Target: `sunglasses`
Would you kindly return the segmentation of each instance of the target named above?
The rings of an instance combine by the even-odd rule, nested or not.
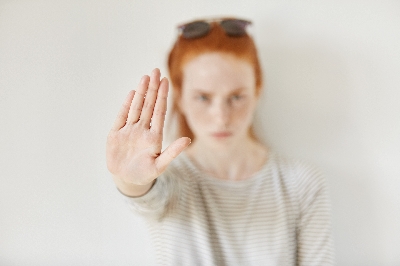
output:
[[[180,33],[185,39],[193,39],[202,37],[208,34],[213,26],[213,22],[218,23],[220,27],[224,30],[227,35],[233,37],[238,37],[243,36],[247,34],[246,29],[250,24],[251,26],[251,21],[239,19],[220,19],[216,20],[200,20],[184,24],[178,26]]]

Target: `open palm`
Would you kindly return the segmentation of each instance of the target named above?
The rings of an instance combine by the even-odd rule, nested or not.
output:
[[[167,107],[168,81],[165,77],[160,82],[160,71],[156,69],[152,71],[151,76],[143,76],[136,91],[131,91],[128,95],[110,132],[107,139],[106,156],[107,154],[107,166],[110,172],[116,177],[127,183],[138,185],[145,185],[150,183],[160,175],[166,168],[171,161],[189,145],[191,139],[183,137],[177,140],[170,145],[166,150],[162,152],[163,129]]]

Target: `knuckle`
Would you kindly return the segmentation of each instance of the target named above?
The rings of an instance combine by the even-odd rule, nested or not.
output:
[[[158,116],[165,116],[166,114],[166,110],[158,109],[159,110],[155,110],[154,114]]]
[[[134,111],[141,111],[141,108],[137,105],[133,105],[132,107],[131,105],[131,110]]]
[[[128,109],[130,106],[130,101],[129,103],[127,102],[123,104],[123,108],[126,109]]]
[[[139,91],[136,91],[135,94],[134,98],[144,98],[145,96],[145,94]]]
[[[149,91],[153,91],[153,92],[158,90],[158,84],[155,82],[154,82],[150,84],[148,89]]]
[[[140,120],[136,123],[137,127],[141,128],[143,130],[145,128],[147,128],[147,124],[143,119],[141,120]]]
[[[154,106],[153,105],[151,102],[147,101],[146,100],[143,106],[143,109],[150,109]]]
[[[123,120],[125,117],[125,115],[123,114],[118,114],[117,117],[118,120]]]

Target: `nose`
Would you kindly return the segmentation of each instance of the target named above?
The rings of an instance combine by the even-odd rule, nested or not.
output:
[[[214,103],[211,114],[212,115],[212,119],[216,122],[218,126],[222,126],[225,127],[229,125],[230,118],[231,114],[231,107],[229,103],[229,102],[223,100],[219,100]]]

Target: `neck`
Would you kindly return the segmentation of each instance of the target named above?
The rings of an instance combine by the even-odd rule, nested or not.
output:
[[[227,145],[219,148],[211,147],[195,141],[186,152],[193,162],[203,171],[218,179],[235,180],[241,180],[249,178],[260,169],[265,164],[267,157],[267,149],[260,143],[249,137],[242,141],[235,144],[237,145]]]

